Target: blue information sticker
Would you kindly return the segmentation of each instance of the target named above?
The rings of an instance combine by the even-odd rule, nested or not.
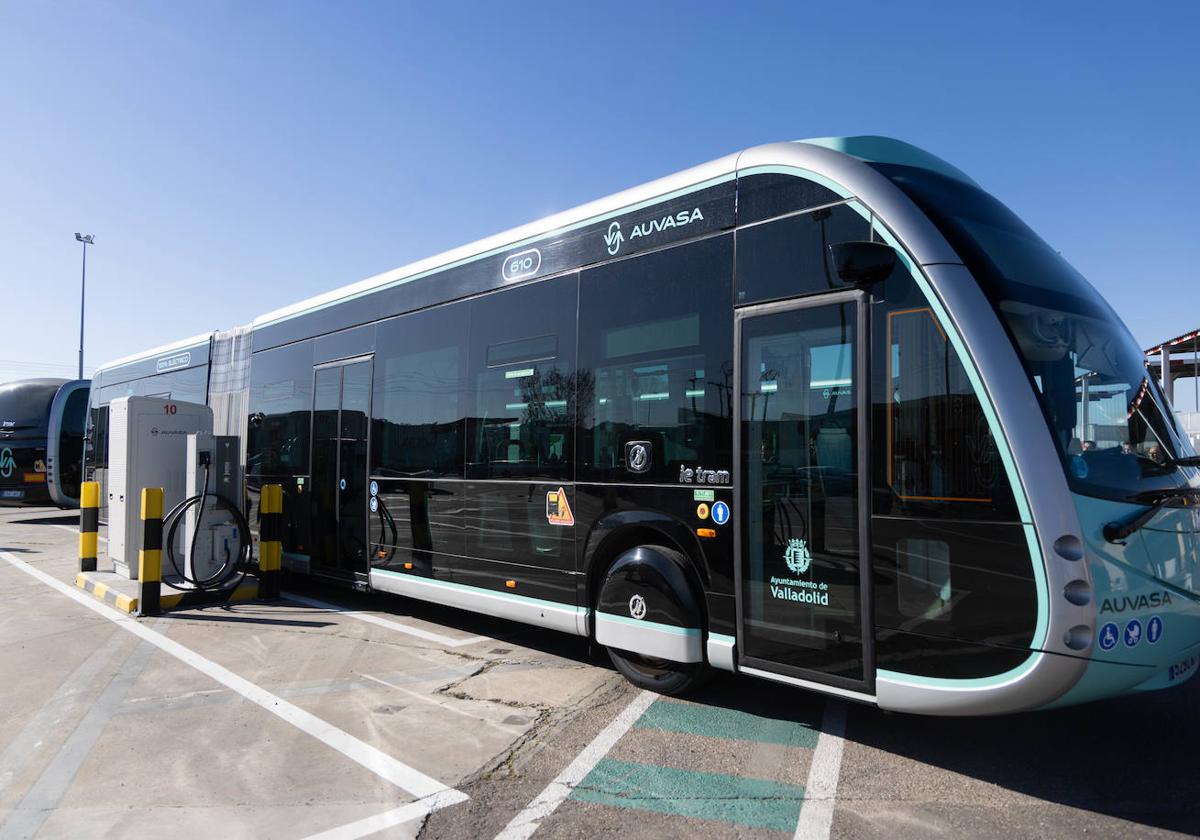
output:
[[[370,491],[370,495],[374,497],[378,495],[378,484],[376,480],[371,480],[369,487]]]
[[[711,516],[713,521],[719,525],[724,525],[729,520],[730,512],[726,503],[722,501],[718,501],[711,507]]]
[[[1119,640],[1119,630],[1116,624],[1112,622],[1108,622],[1101,627],[1098,636],[1098,643],[1100,648],[1105,651],[1110,651],[1116,646]]]
[[[345,480],[344,478],[340,480],[339,485],[340,489],[344,491],[346,489],[347,485],[346,478]]]
[[[377,512],[378,508],[378,498],[373,495],[370,499],[370,509],[372,513]]]
[[[1141,641],[1143,632],[1141,622],[1136,618],[1128,621],[1125,626],[1124,637],[1124,643],[1126,647],[1132,648],[1137,646]]]
[[[1155,644],[1161,639],[1163,631],[1163,623],[1161,617],[1156,615],[1149,618],[1146,625],[1145,635],[1146,641],[1150,644]]]

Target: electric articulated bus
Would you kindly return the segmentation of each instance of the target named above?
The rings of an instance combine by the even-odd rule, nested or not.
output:
[[[669,694],[688,690],[712,668],[740,672],[899,710],[935,714],[988,714],[1063,705],[1180,683],[1195,672],[1200,651],[1198,462],[1126,327],[1095,290],[1013,214],[963,173],[928,153],[892,139],[859,137],[776,144],[753,148],[263,316],[252,323],[247,426],[248,497],[269,481],[285,487],[285,564],[293,571],[594,637],[632,683]]]
[[[244,340],[247,328],[205,333],[103,364],[95,371],[88,408],[88,424],[84,448],[84,469],[87,480],[101,484],[100,521],[107,522],[107,500],[109,406],[113,399],[128,396],[159,397],[179,402],[207,403],[214,409],[214,432],[218,434],[245,434],[245,403],[231,397],[231,392],[245,392],[245,383],[229,375],[232,368],[244,368],[249,347]]]
[[[53,378],[35,378],[0,385],[0,504],[35,505],[53,504],[65,508],[78,507],[83,455],[82,450],[90,381]]]
[[[113,399],[128,396],[159,396],[165,399],[202,404],[206,403],[212,333],[206,333],[103,364],[94,372],[88,412],[88,427],[85,439],[85,479],[100,483],[101,520],[106,521],[107,499],[109,406]]]

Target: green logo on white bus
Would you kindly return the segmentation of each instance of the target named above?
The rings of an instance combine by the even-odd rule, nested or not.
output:
[[[15,467],[15,463],[11,449],[6,447],[0,453],[0,477],[7,478],[11,477]]]
[[[812,557],[805,540],[796,538],[790,538],[784,556],[785,561],[789,570],[796,574],[803,574],[810,568]]]

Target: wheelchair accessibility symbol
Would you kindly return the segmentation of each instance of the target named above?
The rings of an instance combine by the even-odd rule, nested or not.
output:
[[[1119,631],[1117,626],[1114,622],[1110,622],[1103,625],[1099,632],[1098,643],[1100,648],[1105,651],[1109,651],[1116,647],[1119,640]]]

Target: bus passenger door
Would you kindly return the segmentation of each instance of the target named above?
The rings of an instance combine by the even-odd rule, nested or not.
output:
[[[796,301],[765,304],[739,310],[736,316],[738,392],[736,429],[738,451],[735,514],[739,668],[749,672],[764,672],[797,684],[816,683],[870,696],[875,692],[870,588],[868,447],[867,304],[861,292],[847,291]]]
[[[314,371],[314,394],[312,440],[312,484],[310,500],[312,523],[312,573],[365,582],[368,572],[367,497],[368,440],[371,393],[372,359],[368,357],[318,366]]]

